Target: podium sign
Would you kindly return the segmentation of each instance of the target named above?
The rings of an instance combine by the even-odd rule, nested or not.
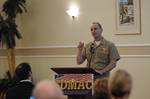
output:
[[[63,91],[65,95],[92,95],[93,91],[92,93],[93,85],[94,75],[98,75],[99,74],[92,69],[90,68],[67,68],[63,67],[65,68],[50,68],[56,73],[58,74],[54,76],[57,83],[59,84]]]
[[[93,81],[93,74],[56,74],[55,76],[55,80],[61,88],[63,91],[65,95],[92,95]]]

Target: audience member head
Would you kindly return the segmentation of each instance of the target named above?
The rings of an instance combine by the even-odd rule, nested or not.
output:
[[[108,87],[108,78],[104,77],[102,78],[100,78],[96,79],[95,83],[94,84],[94,92],[93,99],[110,99],[110,97]]]
[[[15,73],[16,77],[20,80],[30,79],[28,78],[30,78],[32,74],[31,67],[28,63],[20,63],[16,68]]]
[[[64,96],[63,95],[62,91],[58,85],[53,81],[48,80],[44,80],[44,81],[39,82],[36,86],[33,91],[33,97],[36,99],[63,99]]]
[[[111,95],[114,99],[119,99],[117,98],[124,99],[128,99],[129,96],[132,88],[132,79],[130,75],[127,71],[123,70],[119,70],[115,72],[114,75],[111,76],[110,81],[110,85],[109,83],[110,87],[110,91]]]

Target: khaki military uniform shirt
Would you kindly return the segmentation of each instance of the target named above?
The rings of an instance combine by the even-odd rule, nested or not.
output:
[[[108,41],[107,40],[103,38],[100,42],[99,46],[98,44],[97,46],[96,43],[92,42],[88,43],[85,47],[83,51],[82,57],[84,60],[87,59],[87,66],[94,69],[99,70],[100,70],[104,68],[108,65],[110,61],[110,57],[111,57],[116,60],[119,60],[120,58],[119,54],[116,47],[115,46],[112,42]],[[90,50],[91,50],[92,47],[93,53],[93,55]]]

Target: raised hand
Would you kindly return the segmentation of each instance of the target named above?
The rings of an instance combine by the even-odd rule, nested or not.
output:
[[[84,43],[80,41],[77,47],[78,47],[79,50],[82,50],[84,47]]]

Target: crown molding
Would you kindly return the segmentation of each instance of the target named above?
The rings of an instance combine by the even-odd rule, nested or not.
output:
[[[21,47],[17,47],[15,48],[19,50],[22,49],[51,49],[58,48],[56,49],[65,48],[75,48],[78,46],[76,45],[55,45],[57,46],[53,45],[51,46],[33,46]],[[114,44],[118,47],[150,47],[150,44],[146,43],[144,44]],[[0,48],[0,50],[3,49],[7,49],[5,48]]]
[[[150,47],[150,44],[145,44],[147,43],[143,44],[116,44],[117,47]]]
[[[28,47],[16,47],[16,49],[35,49],[48,48],[48,49],[51,48],[49,49],[54,48],[75,48],[78,46],[76,45],[59,45],[61,46],[58,45],[56,46],[42,46]],[[150,47],[150,44],[116,44],[117,47]]]
[[[76,58],[76,55],[29,55],[27,56],[16,56],[16,58]],[[121,58],[150,58],[150,55],[120,55]],[[0,58],[8,58],[5,56],[0,56]]]

